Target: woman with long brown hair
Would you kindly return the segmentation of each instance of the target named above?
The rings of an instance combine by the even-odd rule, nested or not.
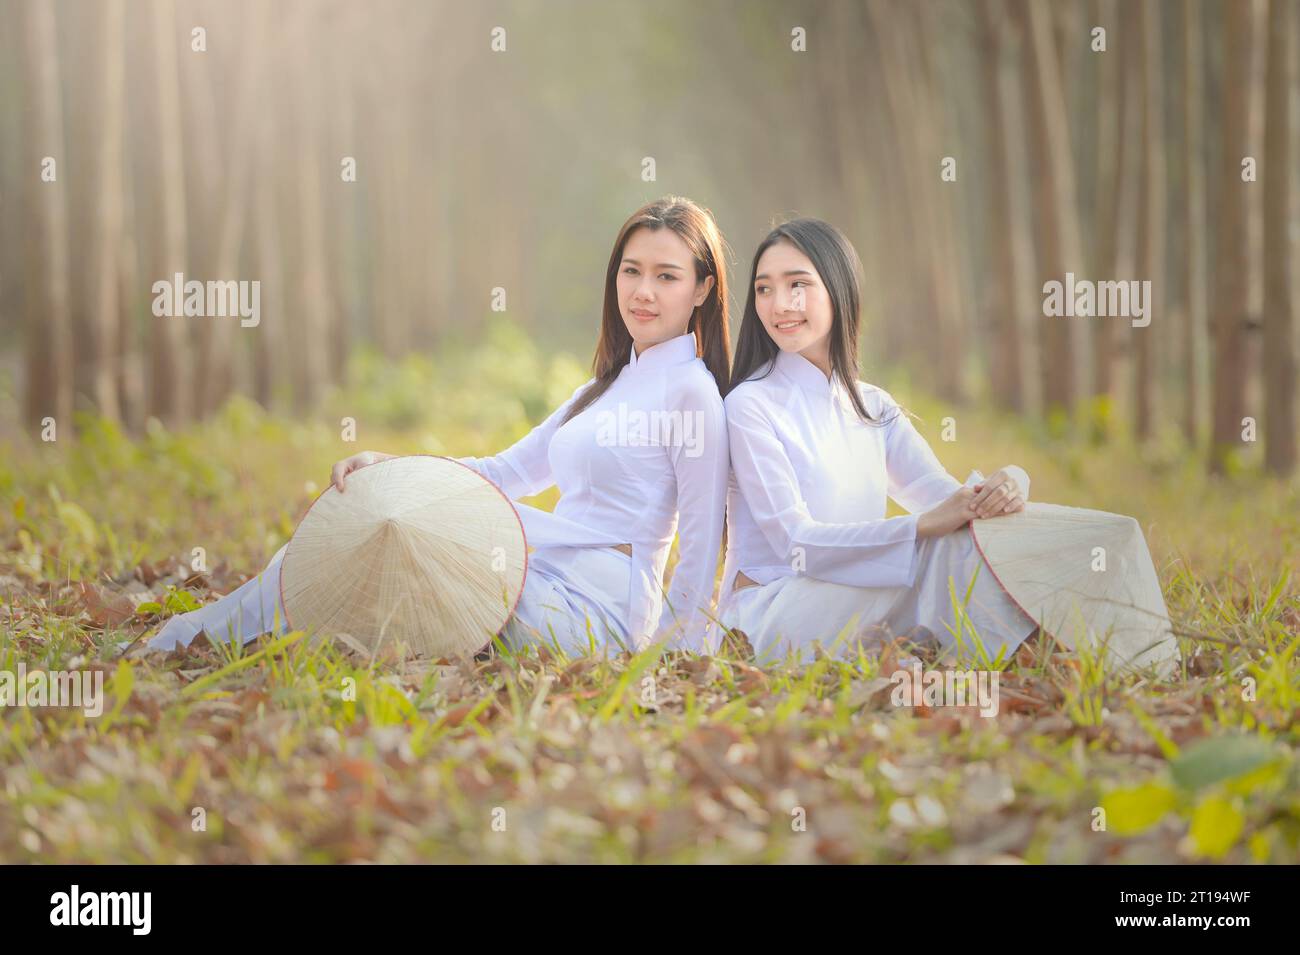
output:
[[[516,501],[558,484],[562,494],[553,514],[516,503],[531,548],[523,592],[501,636],[509,647],[545,642],[573,654],[610,647],[637,649],[657,640],[689,650],[706,647],[714,579],[723,531],[728,473],[727,435],[721,395],[729,383],[730,347],[723,238],[710,212],[688,199],[668,196],[639,208],[620,228],[607,266],[600,331],[590,379],[539,425],[513,445],[493,457],[453,459],[476,470]],[[148,646],[159,650],[189,643],[202,630],[215,638],[248,639],[281,628],[284,614],[278,593],[282,547],[261,575],[212,605],[172,618]],[[350,472],[393,456],[369,450],[339,461],[330,477],[342,493]],[[675,531],[680,535],[679,561],[666,595],[661,584]]]

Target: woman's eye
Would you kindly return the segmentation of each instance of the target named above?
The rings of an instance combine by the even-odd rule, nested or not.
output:
[[[791,287],[802,287],[808,285],[808,283],[802,280],[796,280]]]
[[[760,286],[756,288],[756,293],[760,295],[765,294],[768,290],[768,286]]]
[[[635,274],[636,272],[635,267],[628,266],[623,269],[624,274]]]
[[[669,281],[676,281],[676,276],[669,273],[662,273],[659,278]]]

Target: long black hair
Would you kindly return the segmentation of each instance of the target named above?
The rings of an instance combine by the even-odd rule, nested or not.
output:
[[[844,386],[860,418],[867,423],[879,423],[866,408],[858,388],[858,337],[860,310],[862,264],[854,247],[838,229],[823,220],[805,217],[791,220],[774,228],[759,245],[753,257],[748,290],[730,381],[730,389],[752,377],[766,377],[779,350],[757,314],[755,283],[758,264],[763,254],[777,242],[788,242],[809,258],[826,288],[832,305],[832,317],[829,352],[833,376]],[[761,375],[754,374],[766,366],[768,370]]]
[[[622,319],[618,303],[617,279],[627,241],[638,228],[669,229],[682,238],[694,256],[696,281],[711,275],[715,281],[703,304],[694,308],[687,330],[696,334],[697,353],[713,376],[720,394],[725,395],[729,387],[730,355],[729,304],[724,240],[711,212],[688,198],[669,196],[645,204],[628,218],[618,233],[607,266],[600,332],[593,360],[594,381],[571,406],[565,417],[566,422],[582,412],[608,390],[628,362],[633,340]]]

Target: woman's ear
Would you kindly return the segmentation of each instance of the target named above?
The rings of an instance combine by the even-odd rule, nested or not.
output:
[[[697,292],[694,304],[697,308],[702,305],[712,290],[715,283],[715,279],[713,275],[707,275],[703,281],[697,284]]]

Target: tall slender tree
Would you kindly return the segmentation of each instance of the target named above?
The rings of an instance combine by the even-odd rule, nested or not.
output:
[[[177,59],[178,38],[173,4],[167,0],[152,0],[152,17],[157,193],[154,205],[158,227],[150,286],[155,281],[172,282],[174,274],[184,274],[188,263],[185,177]],[[147,340],[150,345],[150,413],[171,427],[187,421],[190,407],[191,360],[187,319],[181,314],[153,318]]]
[[[936,392],[948,400],[958,400],[961,394],[960,351],[952,262],[946,255],[940,237],[943,215],[940,209],[940,155],[931,124],[933,116],[924,101],[929,94],[920,79],[920,68],[911,61],[911,39],[920,22],[910,15],[895,20],[890,7],[868,0],[872,29],[878,41],[880,76],[889,104],[899,150],[898,164],[912,215],[916,221],[914,254],[918,269],[924,269],[921,285],[926,332],[920,336],[932,361]]]
[[[300,409],[313,409],[326,387],[330,335],[334,314],[328,291],[325,225],[321,169],[325,160],[320,143],[321,104],[315,92],[321,44],[313,14],[305,6],[296,25],[299,39],[295,52],[295,94],[298,115],[296,176],[298,187],[296,194],[299,245],[297,259],[299,272],[295,289],[297,297],[292,338],[295,352],[301,360],[295,398]]]
[[[984,300],[986,322],[993,342],[989,370],[994,398],[1004,408],[1017,412],[1025,411],[1020,353],[1017,341],[1014,294],[1017,280],[1012,234],[1011,183],[1002,87],[1002,0],[984,0],[981,5],[980,34],[982,58],[981,76],[987,109],[988,153],[986,158],[988,203],[985,225],[987,248],[992,259],[991,281],[987,282]]]
[[[1052,279],[1064,282],[1067,271],[1080,268],[1081,240],[1079,230],[1074,171],[1065,103],[1047,9],[1032,0],[1024,0],[1018,7],[1025,32],[1026,67],[1024,77],[1032,153],[1035,161],[1035,204],[1038,215],[1038,244],[1041,255],[1038,285]],[[1039,316],[1043,407],[1049,422],[1058,417],[1068,419],[1078,394],[1074,358],[1079,352],[1080,326],[1074,318]]]
[[[236,281],[245,237],[252,161],[256,146],[258,97],[267,52],[263,49],[266,11],[259,5],[250,10],[249,34],[242,46],[242,60],[239,66],[236,93],[230,125],[232,131],[227,149],[221,207],[216,219],[217,228],[212,280]],[[232,319],[211,317],[201,326],[200,343],[202,359],[196,373],[196,391],[202,415],[216,411],[232,389],[234,336],[244,327]]]
[[[1203,70],[1204,48],[1200,4],[1189,0],[1182,5],[1184,55],[1182,92],[1185,141],[1181,159],[1185,167],[1182,208],[1185,219],[1185,265],[1183,269],[1184,331],[1181,339],[1183,350],[1181,358],[1184,391],[1181,420],[1184,439],[1194,449],[1200,440],[1201,374],[1201,357],[1205,349],[1206,298],[1206,179],[1204,157],[1204,89]]]
[[[1239,3],[1223,7],[1223,107],[1220,120],[1221,136],[1220,166],[1215,181],[1218,214],[1215,271],[1213,406],[1213,428],[1209,459],[1210,474],[1226,474],[1233,452],[1241,447],[1243,423],[1246,411],[1246,325],[1248,268],[1246,194],[1249,185],[1242,180],[1242,162],[1247,150],[1251,24],[1249,4]]]
[[[72,435],[73,355],[70,328],[68,239],[68,213],[65,187],[71,166],[63,149],[63,124],[58,51],[53,5],[36,0],[30,0],[23,6],[28,102],[24,111],[26,148],[22,173],[30,231],[26,243],[26,364],[25,425],[36,434],[45,418],[54,418],[57,434]],[[54,171],[53,179],[42,175],[49,167]],[[45,166],[47,158],[54,161],[52,167]]]
[[[98,180],[89,323],[90,340],[84,344],[90,356],[90,393],[98,413],[117,421],[121,417],[118,391],[123,334],[121,274],[119,251],[122,243],[124,213],[123,128],[125,124],[124,93],[125,10],[122,0],[104,0],[98,9],[101,19],[98,121],[99,131],[97,156]]]
[[[1270,472],[1286,477],[1295,470],[1297,458],[1296,375],[1293,298],[1290,270],[1294,261],[1289,233],[1291,216],[1290,179],[1292,175],[1291,146],[1292,37],[1291,20],[1293,4],[1287,0],[1270,0],[1268,11],[1266,105],[1263,181],[1267,198],[1264,210],[1264,272],[1265,288],[1263,330],[1264,427],[1265,465]]]
[[[1139,440],[1146,440],[1152,433],[1157,395],[1156,339],[1168,340],[1168,327],[1161,307],[1165,300],[1164,240],[1165,236],[1166,186],[1163,121],[1162,48],[1158,5],[1140,3],[1138,20],[1141,40],[1143,79],[1141,92],[1142,112],[1140,205],[1138,211],[1138,277],[1150,282],[1151,296],[1147,303],[1149,326],[1132,326],[1134,338],[1134,435]]]

